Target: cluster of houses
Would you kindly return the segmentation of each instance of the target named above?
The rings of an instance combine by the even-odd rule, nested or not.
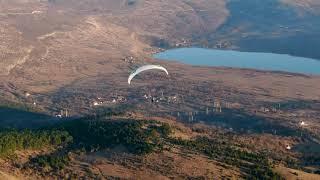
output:
[[[259,110],[260,112],[265,113],[275,113],[279,111],[277,109],[273,107],[269,108],[265,107],[261,107]]]
[[[42,14],[43,12],[38,10],[34,10],[34,12],[33,10],[31,14]]]
[[[101,97],[98,97],[97,100],[93,101],[92,106],[98,106],[110,104],[121,103],[125,102],[128,100],[123,96],[117,96],[112,98],[110,99],[112,100],[107,100]]]
[[[176,43],[175,46],[176,47],[185,47],[190,45],[190,44],[187,40],[183,39],[181,41]]]
[[[215,46],[217,48],[221,49],[230,47],[232,45],[231,42],[227,41],[220,41],[222,42],[218,42]]]
[[[157,103],[161,102],[174,103],[178,102],[178,98],[175,94],[175,96],[171,96],[165,97],[163,95],[160,97],[153,96],[145,94],[143,97],[143,98],[147,100],[151,100],[152,103]]]
[[[127,56],[122,59],[124,62],[130,63],[134,63],[135,62],[135,58],[132,56]]]

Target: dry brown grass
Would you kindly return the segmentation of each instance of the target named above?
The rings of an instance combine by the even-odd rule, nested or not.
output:
[[[295,180],[299,179],[304,180],[316,180],[320,179],[320,175],[307,173],[302,171],[297,170],[288,168],[282,166],[278,166],[275,168],[276,172],[277,172],[283,176],[286,180]]]
[[[180,149],[173,149],[170,151],[165,151],[161,153],[155,153],[142,157],[135,157],[128,154],[112,153],[107,151],[103,152],[89,154],[80,158],[82,162],[88,163],[90,170],[97,176],[104,177],[108,177],[148,179],[152,178],[159,179],[181,179],[189,177],[220,178],[224,177],[235,178],[240,176],[239,170],[209,159],[207,157]],[[79,168],[75,168],[82,172]]]
[[[128,91],[147,85],[136,79],[135,87],[127,87],[126,82],[127,75],[133,69],[131,65],[120,60],[126,56],[135,56],[138,61],[133,64],[135,66],[149,62],[165,65],[173,73],[170,79],[170,84],[166,83],[165,86],[175,86],[179,81],[188,84],[191,80],[194,85],[207,81],[215,83],[223,89],[232,89],[248,94],[252,94],[256,100],[266,100],[275,101],[281,99],[315,99],[320,98],[318,82],[320,77],[310,77],[258,71],[216,68],[204,68],[194,67],[173,63],[154,61],[150,59],[150,39],[163,39],[173,44],[184,39],[188,40],[195,34],[212,32],[224,22],[228,15],[224,0],[205,0],[188,2],[179,0],[149,1],[140,0],[133,6],[126,5],[125,1],[108,0],[103,2],[98,0],[92,1],[80,0],[58,1],[54,4],[36,1],[15,1],[6,2],[2,4],[3,14],[0,22],[7,25],[1,27],[8,40],[0,50],[4,54],[8,54],[8,58],[1,62],[0,67],[2,69],[0,79],[5,83],[11,82],[19,89],[23,91],[29,91],[35,94],[54,93],[63,89],[74,91],[81,89],[86,92],[83,98],[91,96],[88,92],[97,93],[123,91]],[[51,106],[52,96],[42,102],[43,106]],[[39,14],[31,14],[36,10],[44,12]],[[18,52],[13,48],[19,48]],[[9,13],[19,13],[14,15]]]
[[[243,69],[196,67],[173,62],[162,62],[152,59],[150,52],[159,51],[151,47],[152,43],[157,42],[161,39],[173,45],[184,40],[192,40],[194,35],[211,33],[224,23],[229,14],[224,0],[200,0],[196,1],[170,0],[139,0],[134,6],[127,6],[125,1],[115,0],[63,0],[51,5],[44,1],[32,0],[7,0],[1,1],[0,12],[0,52],[1,56],[0,67],[0,97],[8,100],[32,103],[37,100],[39,108],[51,112],[58,112],[62,108],[69,108],[72,115],[78,115],[88,111],[90,104],[96,97],[101,96],[111,99],[114,94],[126,96],[130,103],[136,104],[135,98],[140,98],[151,89],[155,89],[154,94],[159,96],[159,90],[163,90],[166,95],[180,95],[185,101],[179,104],[161,104],[157,106],[140,101],[141,109],[145,110],[169,112],[177,110],[186,111],[198,110],[207,106],[212,106],[212,99],[219,98],[241,106],[245,110],[259,108],[256,104],[263,102],[276,102],[290,100],[320,100],[320,77],[286,73],[249,70]],[[217,179],[223,176],[240,175],[237,169],[227,170],[220,164],[209,160],[201,155],[193,154],[188,157],[183,151],[177,149],[173,152],[166,152],[149,156],[145,160],[149,166],[139,169],[130,168],[121,164],[113,164],[107,158],[103,164],[92,164],[92,171],[102,175],[110,176],[146,178],[151,176],[157,179],[163,179],[169,176],[180,178],[175,174],[183,176],[204,176],[217,175]],[[276,137],[269,135],[258,135],[250,137],[245,137],[244,141],[249,141],[257,145],[257,149],[261,150],[265,146],[272,151],[282,154],[287,153],[282,147],[287,143],[297,143],[293,139]],[[132,86],[127,85],[127,76],[134,67],[146,63],[163,64],[171,72],[169,77],[148,74],[138,77]],[[168,123],[177,128],[172,136],[187,139],[194,138],[197,134],[174,119],[154,118],[156,120]],[[293,110],[282,114],[264,114],[265,118],[282,118],[288,126],[299,121],[298,117],[293,118],[288,114],[297,112]],[[317,0],[300,1],[296,0],[282,0],[287,3],[291,3],[306,9],[315,8],[320,5]],[[311,118],[306,118],[314,123],[308,130],[315,133],[319,132],[319,116]],[[125,56],[134,56],[137,60],[132,65],[122,61]],[[155,169],[166,170],[165,161],[169,161],[171,175],[160,172]],[[80,161],[73,164],[79,171],[85,175],[86,169],[79,165]],[[26,90],[32,94],[32,99],[27,100],[23,97]],[[0,177],[8,178],[7,173],[1,173]],[[93,159],[102,157],[93,155]],[[41,12],[32,14],[33,10]],[[139,119],[138,115],[134,118]],[[142,114],[140,119],[144,118]]]
[[[129,70],[120,60],[126,56],[137,56],[139,60],[145,61],[145,50],[150,49],[150,39],[164,39],[170,43],[174,43],[191,38],[193,33],[204,33],[204,27],[207,32],[215,30],[225,20],[227,13],[223,0],[204,0],[200,2],[188,3],[180,0],[168,1],[147,1],[139,0],[134,6],[128,6],[125,1],[112,0],[104,1],[95,0],[90,2],[86,0],[76,1],[72,0],[64,1],[58,1],[52,4],[44,1],[16,1],[1,2],[3,12],[0,17],[3,24],[2,29],[2,34],[7,41],[0,48],[5,60],[1,61],[0,67],[3,78],[15,83],[18,87],[35,92],[47,92],[52,91],[71,83],[76,80],[101,74],[108,75]],[[34,10],[42,13],[32,14]],[[125,69],[119,70],[119,66]],[[18,48],[18,51],[13,48]]]

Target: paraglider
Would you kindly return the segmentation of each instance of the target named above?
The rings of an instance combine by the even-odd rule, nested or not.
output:
[[[145,65],[140,67],[132,73],[130,75],[128,79],[128,83],[130,86],[131,82],[131,81],[135,76],[144,71],[155,69],[164,71],[168,76],[169,74],[167,70],[165,70],[167,69],[159,65]]]

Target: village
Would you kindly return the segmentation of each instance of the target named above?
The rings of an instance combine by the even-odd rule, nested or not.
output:
[[[226,90],[218,91],[210,90],[210,86],[206,87],[198,86],[193,86],[194,89],[184,88],[182,81],[180,85],[174,86],[162,86],[156,89],[153,84],[136,88],[129,95],[126,91],[114,90],[117,92],[94,92],[87,97],[83,97],[83,106],[87,109],[93,111],[96,109],[119,107],[130,105],[140,105],[135,107],[141,107],[141,109],[147,110],[150,115],[154,114],[165,117],[169,115],[185,123],[193,124],[202,123],[215,126],[236,133],[269,133],[275,135],[279,135],[287,133],[285,129],[296,129],[301,135],[306,136],[306,132],[319,132],[319,128],[314,125],[318,118],[317,102],[297,102],[293,101],[283,102],[262,102],[256,103],[248,101],[245,97],[237,98],[229,97]],[[64,106],[57,106],[56,110],[50,113],[57,119],[65,120],[72,119],[75,115],[72,107]],[[34,107],[37,108],[42,106],[41,102],[37,101],[37,95],[31,92],[25,91],[23,98]],[[296,146],[289,143],[283,149],[290,150]],[[137,59],[132,56],[124,59],[135,61]],[[307,138],[312,139],[312,135]]]

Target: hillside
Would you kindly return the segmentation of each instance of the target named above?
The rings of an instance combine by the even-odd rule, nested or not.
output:
[[[320,25],[318,20],[319,18],[319,2],[316,1],[272,0],[263,1],[255,0],[250,1],[230,0],[227,5],[230,15],[227,20],[216,32],[209,35],[209,44],[211,47],[226,48],[230,48],[244,51],[265,52],[270,52],[294,55],[319,59],[320,56],[315,47],[319,46],[319,31]]]
[[[147,55],[146,51],[154,45],[165,46],[169,43],[173,44],[183,39],[190,39],[195,34],[200,34],[205,22],[195,9],[207,8],[213,13],[209,16],[213,29],[217,28],[225,19],[227,11],[219,7],[224,7],[224,3],[219,1],[214,2],[206,1],[189,4],[180,0],[172,1],[137,1],[134,5],[129,5],[123,1],[110,0],[106,1],[75,1],[70,0],[49,2],[41,1],[8,1],[2,6],[1,27],[5,40],[1,51],[5,59],[0,67],[4,69],[0,74],[21,86],[25,86],[34,91],[49,91],[68,84],[77,79],[94,76],[107,70],[111,73],[119,73],[119,67],[125,64],[119,60],[127,56],[136,56],[140,59]],[[11,47],[18,48],[19,52],[9,48]],[[181,29],[186,26],[191,27]]]
[[[245,179],[252,178],[270,179],[275,178],[280,179],[295,176],[319,178],[319,175],[309,173],[292,169],[285,167],[303,168],[299,153],[282,151],[283,142],[300,143],[296,138],[271,135],[260,135],[251,139],[235,132],[227,131],[213,127],[205,127],[199,124],[184,124],[176,119],[155,117],[145,117],[140,114],[118,112],[106,116],[102,115],[98,117],[88,117],[59,123],[58,125],[48,127],[44,130],[22,131],[2,131],[0,142],[0,156],[3,160],[0,170],[2,177],[22,178],[21,177],[48,179],[59,178],[59,179],[78,178],[101,179],[108,178],[137,178],[150,179],[151,176],[157,179],[199,178],[201,179],[216,178],[220,179],[227,178]],[[265,144],[260,144],[263,140]]]
[[[0,133],[6,136],[0,136],[0,178],[75,178],[128,178],[183,179],[187,178],[204,179],[212,177],[219,179],[269,178],[319,177],[320,108],[320,77],[301,74],[217,67],[201,67],[163,61],[152,58],[152,54],[166,49],[185,46],[198,46],[245,51],[272,52],[289,54],[320,59],[320,38],[319,4],[316,0],[154,0],[4,0],[0,4]],[[161,64],[170,72],[168,77],[158,73],[146,73],[136,78],[130,87],[127,83],[128,75],[137,67],[148,63]],[[64,132],[66,136],[57,141],[55,132]],[[28,146],[29,138],[37,142]],[[170,133],[163,129],[168,129],[167,123],[171,129]],[[155,101],[145,97],[152,96]],[[293,146],[289,151],[287,145]],[[26,132],[25,128],[33,129]]]
[[[24,102],[23,97],[25,92],[32,92],[35,97],[26,103],[32,103],[41,99],[43,106],[60,98],[54,95],[64,96],[59,92],[71,89],[83,89],[78,84],[82,83],[91,84],[91,81],[101,82],[101,86],[94,82],[89,88],[95,91],[106,91],[107,86],[112,85],[121,88],[128,73],[137,65],[152,61],[150,54],[159,51],[159,48],[169,48],[181,44],[185,45],[198,44],[215,47],[230,48],[251,51],[261,51],[287,53],[291,53],[296,55],[316,57],[319,51],[313,49],[317,47],[319,27],[316,15],[310,15],[308,8],[295,7],[296,1],[284,1],[268,0],[262,5],[255,1],[235,1],[212,0],[190,1],[177,0],[161,1],[151,0],[147,1],[139,0],[130,2],[114,0],[102,1],[97,0],[91,1],[56,0],[47,2],[34,0],[23,1],[17,0],[13,1],[2,1],[0,21],[3,40],[0,49],[3,59],[0,63],[1,73],[1,95],[7,101]],[[306,1],[306,5],[316,9],[315,1]],[[123,61],[127,57],[134,57],[135,62],[131,63]],[[296,9],[308,14],[301,16]],[[187,73],[180,71],[180,77],[185,76]],[[198,69],[192,69],[195,73],[204,71]],[[301,30],[298,26],[304,26],[307,28]],[[179,69],[186,69],[189,67],[179,67]],[[287,2],[291,6],[284,6]],[[50,105],[46,107],[38,107],[48,109]],[[218,45],[222,43],[227,47]]]

